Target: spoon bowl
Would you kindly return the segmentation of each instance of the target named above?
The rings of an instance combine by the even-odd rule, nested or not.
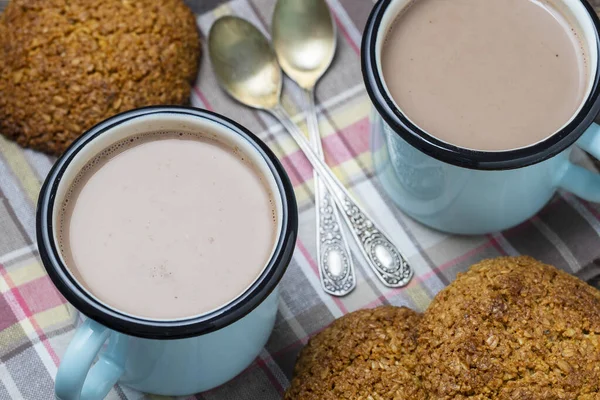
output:
[[[331,64],[335,54],[336,44],[336,29],[329,9],[324,0],[279,0],[276,4],[272,20],[272,28],[273,44],[281,67],[286,74],[306,91],[312,89]]]
[[[243,19],[233,16],[225,16],[216,21],[211,27],[208,41],[209,53],[215,73],[222,87],[237,101],[255,108],[264,109],[274,109],[279,103],[282,87],[282,73],[275,54],[267,39],[255,26]]]

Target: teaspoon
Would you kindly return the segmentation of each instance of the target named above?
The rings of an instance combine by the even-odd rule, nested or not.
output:
[[[329,9],[323,0],[279,0],[276,4],[272,20],[272,32],[273,46],[281,67],[286,74],[303,89],[309,104],[307,123],[311,145],[316,154],[324,161],[324,157],[315,104],[314,89],[317,82],[329,67],[335,53],[336,43],[336,33]],[[314,170],[317,234],[317,253],[321,283],[326,292],[333,295],[344,296],[354,289],[356,280],[353,262],[337,208],[333,206],[333,196],[319,177],[318,173]]]

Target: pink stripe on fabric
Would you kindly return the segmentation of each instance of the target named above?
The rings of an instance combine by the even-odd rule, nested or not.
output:
[[[290,349],[297,346],[304,346],[305,343],[307,343],[309,338],[319,333],[328,327],[331,324],[327,324],[329,325],[324,326],[316,331],[308,334],[300,338],[296,337],[294,341],[288,345],[282,348],[278,351],[273,353],[268,353],[268,357],[261,358],[266,362],[272,361],[276,363],[275,358],[279,355],[286,352]],[[254,362],[253,364],[245,370],[248,371],[252,369],[257,367]]]
[[[204,108],[210,111],[214,111],[207,99],[200,89],[196,86],[195,87],[194,85],[193,90],[196,95],[200,100],[203,104]]]
[[[368,116],[340,130],[334,134],[328,136],[323,139],[323,145],[326,159],[329,165],[338,165],[348,160],[353,159],[369,150],[369,144],[370,124]]]
[[[580,199],[576,197],[575,199],[581,203],[584,207],[588,209],[593,216],[599,221],[600,221],[600,213],[588,202]]]
[[[301,151],[296,151],[280,159],[282,164],[287,172],[293,186],[297,186],[304,183],[313,177],[313,173],[312,166]]]
[[[489,247],[494,246],[495,240],[493,241],[488,241],[477,247],[457,257],[442,264],[428,272],[417,277],[417,282],[422,282],[430,278],[435,275],[435,271],[443,271],[450,267],[471,257],[479,253]]]
[[[297,238],[296,247],[302,254],[311,267],[311,268],[316,276],[319,277],[318,267],[315,261],[304,245],[300,239]],[[338,307],[343,314],[349,313],[347,309],[341,300],[337,297],[331,296],[333,301]]]
[[[365,118],[340,130],[339,131],[324,138],[323,142],[325,157],[328,165],[334,167],[348,161],[353,159],[369,150],[369,118]],[[304,155],[301,150],[296,150],[280,159],[289,175],[292,183],[295,187],[313,178],[313,170],[311,165]],[[294,166],[298,174],[294,173],[292,166]]]
[[[491,243],[502,256],[507,256],[507,254],[506,252],[497,240],[493,235],[487,235]]]
[[[0,302],[0,332],[7,328],[17,323],[18,323],[19,319],[15,316],[11,306],[7,298],[3,296]]]
[[[20,285],[19,290],[22,295],[27,301],[29,307],[33,314],[38,313],[63,304],[67,301],[56,290],[48,276],[45,276]]]
[[[238,375],[238,377],[241,376],[246,375],[251,372],[257,368],[261,368],[269,380],[272,386],[277,390],[280,395],[283,395],[284,389],[270,369],[267,364],[267,362],[275,362],[272,356],[267,352],[268,356],[266,357],[262,357],[258,356],[251,364]],[[227,384],[232,381],[228,381],[219,386],[209,390],[187,397],[185,400],[189,400],[204,399],[206,395],[210,395],[218,392],[220,388],[227,386]]]
[[[443,271],[454,265],[471,257],[493,245],[492,241],[488,241],[464,254],[449,261],[441,265],[422,275],[414,276],[410,283],[405,287],[408,288],[415,286],[421,286],[421,284],[435,275],[435,271]],[[364,308],[370,308],[382,304],[384,299],[389,299],[392,293],[399,289],[390,289],[374,300],[366,304]]]
[[[262,369],[265,374],[269,380],[272,386],[277,390],[280,395],[283,395],[284,391],[283,387],[272,372],[267,364],[263,359],[259,357],[255,360],[255,364],[261,369]]]
[[[14,283],[10,278],[4,266],[0,263],[0,274],[5,280],[10,290],[2,294],[7,302],[11,308],[14,315],[18,321],[28,318],[28,316],[20,305],[18,300],[15,294],[16,294]]]
[[[245,369],[231,381],[226,382],[217,387],[185,398],[185,400],[192,400],[205,399],[207,396],[210,397],[219,391],[219,389],[225,387],[234,380],[242,376],[247,375],[259,367],[266,374],[273,387],[277,390],[280,395],[283,395],[284,391],[283,387],[276,378],[266,363],[271,362],[276,363],[275,359],[269,353],[269,356],[262,358],[258,357]],[[286,349],[290,347],[286,345]],[[298,341],[294,343],[300,342]]]
[[[16,319],[15,323],[22,320],[27,319],[27,316],[24,311],[20,306],[18,301],[12,289],[11,289],[2,294],[6,302],[9,306]]]
[[[25,300],[12,280],[4,267],[0,264],[0,273],[10,287],[10,291],[15,298],[24,314],[30,321],[38,337],[43,344],[55,365],[59,365],[59,358],[50,344],[45,334],[35,319]]]
[[[348,32],[346,28],[341,21],[337,15],[334,9],[335,8],[330,7],[333,16],[337,26],[342,33],[345,39],[355,52],[356,54],[360,54],[360,50],[358,45],[353,41]]]

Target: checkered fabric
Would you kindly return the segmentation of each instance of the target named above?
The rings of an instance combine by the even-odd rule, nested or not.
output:
[[[356,290],[345,298],[330,297],[321,290],[315,258],[315,219],[311,167],[279,124],[264,113],[246,108],[233,102],[217,86],[208,58],[204,56],[196,87],[192,94],[192,105],[216,111],[233,118],[260,136],[280,157],[294,184],[299,206],[300,231],[294,258],[282,282],[281,299],[275,329],[267,345],[254,363],[234,380],[216,389],[191,397],[205,400],[246,399],[268,400],[280,398],[289,383],[297,354],[311,336],[342,315],[357,309],[385,304],[405,305],[422,312],[436,293],[454,279],[455,275],[480,259],[504,255],[527,254],[576,274],[598,286],[600,279],[600,205],[587,203],[567,193],[559,193],[537,216],[517,227],[494,235],[467,237],[453,236],[433,231],[406,217],[382,194],[375,179],[369,153],[369,121],[370,104],[362,83],[359,59],[361,31],[373,3],[368,0],[328,0],[338,28],[338,49],[334,64],[318,86],[317,94],[320,122],[327,162],[338,176],[390,234],[407,256],[416,273],[409,287],[393,290],[382,286],[360,259],[356,259],[358,282]],[[35,207],[40,185],[55,159],[20,147],[0,137],[0,399],[53,399],[53,380],[60,360],[73,334],[77,313],[54,288],[41,265],[35,242]],[[198,17],[197,21],[204,38],[215,18],[227,14],[235,14],[250,20],[267,32],[275,0],[236,0],[226,3],[219,0],[188,0]],[[304,129],[302,111],[304,105],[302,94],[290,81],[286,81],[283,100],[286,107]],[[109,394],[109,399],[131,399],[154,398],[123,387],[116,387]],[[592,164],[582,153],[578,153],[579,161],[592,168]],[[8,3],[0,0],[0,11]]]

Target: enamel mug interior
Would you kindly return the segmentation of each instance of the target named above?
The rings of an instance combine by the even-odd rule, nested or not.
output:
[[[56,163],[47,178],[41,192],[38,206],[37,229],[41,256],[48,272],[54,283],[69,302],[89,317],[112,329],[136,336],[151,338],[179,338],[206,333],[219,329],[242,317],[257,306],[273,289],[279,281],[289,262],[294,244],[297,227],[297,215],[295,199],[287,174],[275,156],[262,141],[244,128],[232,121],[208,111],[182,107],[150,107],[120,114],[96,126],[81,136]],[[165,320],[138,317],[110,307],[87,290],[68,269],[58,248],[58,227],[59,208],[69,187],[83,166],[101,151],[120,141],[140,134],[162,130],[167,131],[201,132],[237,147],[248,157],[263,176],[273,194],[277,217],[277,239],[271,252],[271,257],[257,278],[235,299],[214,310],[185,318]]]
[[[592,7],[586,1],[574,0],[556,1],[556,8],[564,13],[566,19],[583,32],[588,56],[589,80],[586,88],[587,95],[580,105],[578,111],[560,130],[541,141],[525,147],[504,151],[480,151],[462,148],[439,140],[418,127],[402,111],[393,100],[384,82],[381,67],[381,53],[385,35],[398,14],[412,2],[405,0],[381,0],[375,6],[366,25],[362,49],[362,70],[367,90],[374,106],[371,118],[371,147],[376,173],[383,188],[398,207],[415,219],[433,228],[450,233],[467,234],[482,234],[500,231],[516,225],[530,218],[550,200],[558,188],[566,189],[589,201],[600,201],[600,178],[570,163],[569,155],[575,144],[597,157],[600,149],[595,145],[599,130],[593,122],[600,110],[598,58],[599,41],[598,34],[600,23]]]

